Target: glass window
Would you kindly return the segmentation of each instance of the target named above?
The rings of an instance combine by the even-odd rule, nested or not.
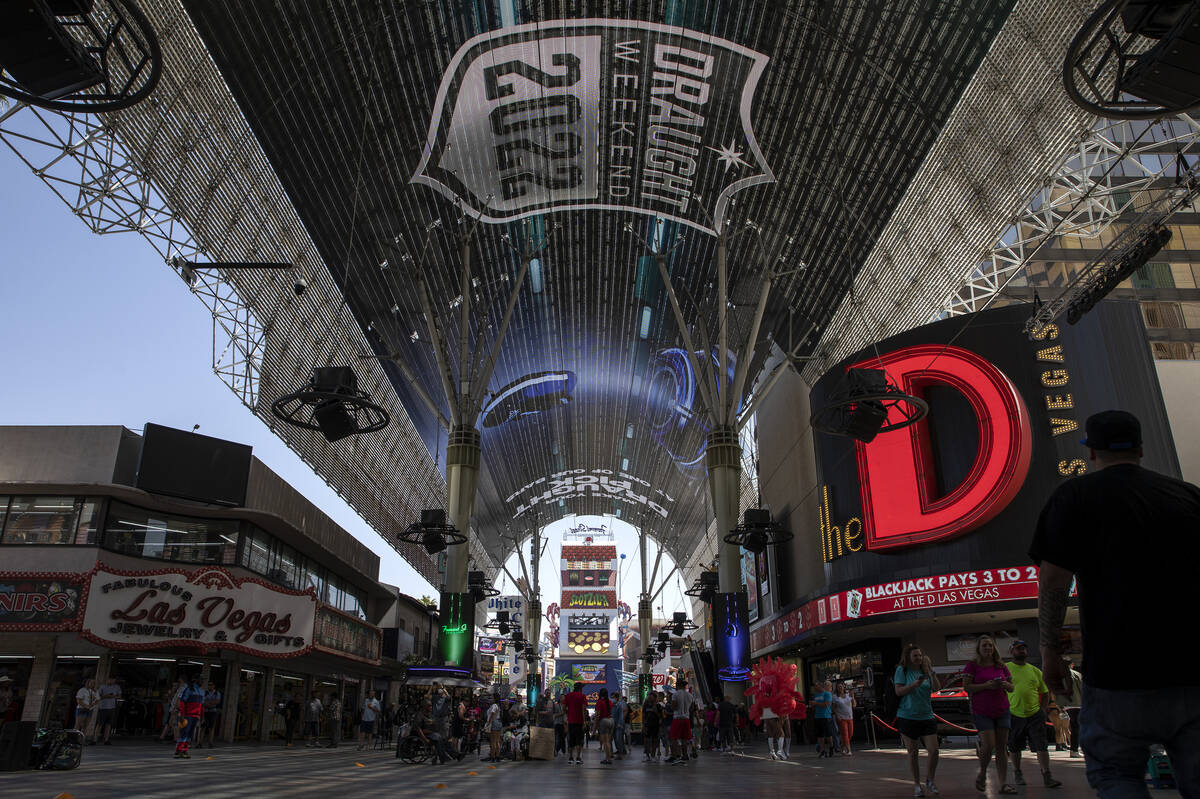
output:
[[[44,496],[40,497],[13,497],[8,511],[2,540],[4,544],[73,544],[80,502],[73,496]]]
[[[6,518],[9,504],[9,497],[5,496],[0,496],[0,543],[4,542],[2,534],[4,527],[4,523]]]
[[[1141,305],[1146,326],[1150,328],[1184,328],[1184,316],[1180,303],[1166,302],[1143,302]]]
[[[1154,262],[1147,264],[1136,271],[1131,280],[1132,286],[1137,289],[1175,288],[1175,285],[1170,264]]]
[[[74,543],[81,545],[97,545],[99,538],[98,524],[103,500],[96,498],[82,500],[80,508],[78,524]]]
[[[272,570],[268,574],[268,578],[282,585],[294,588],[299,586],[299,570],[296,553],[292,548],[278,541],[274,541],[277,551]]]
[[[271,538],[263,531],[250,525],[246,525],[240,562],[242,566],[265,577],[269,571]]]
[[[299,589],[304,590],[309,588],[313,589],[318,599],[323,598],[325,580],[322,573],[323,569],[307,559],[305,559],[303,571],[303,579]]]
[[[240,523],[236,520],[201,519],[145,510],[114,501],[110,507],[103,537],[103,547],[138,557],[197,563],[231,563],[236,551]]]

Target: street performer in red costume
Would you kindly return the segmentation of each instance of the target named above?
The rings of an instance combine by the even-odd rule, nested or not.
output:
[[[753,722],[765,722],[771,759],[786,759],[785,736],[790,736],[790,729],[785,732],[784,725],[790,725],[790,717],[798,714],[795,708],[804,706],[803,696],[795,690],[796,665],[783,662],[780,658],[772,659],[768,657],[755,664],[750,677],[751,686],[744,693],[755,700],[748,713]]]
[[[175,754],[176,758],[190,758],[189,750],[191,741],[196,735],[203,712],[204,691],[200,686],[198,678],[193,677],[180,694],[179,701],[179,709],[180,727]]]

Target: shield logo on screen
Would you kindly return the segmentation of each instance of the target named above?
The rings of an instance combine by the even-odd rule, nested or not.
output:
[[[625,20],[590,19],[523,25],[475,36],[458,50],[444,74],[433,109],[426,147],[411,182],[428,185],[487,222],[500,223],[557,210],[595,209],[633,211],[674,220],[711,233],[735,192],[775,180],[750,128],[754,92],[769,58],[727,40],[660,24]]]

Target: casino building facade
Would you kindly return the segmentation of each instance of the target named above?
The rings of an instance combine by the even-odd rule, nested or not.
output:
[[[279,707],[290,694],[336,693],[344,700],[346,732],[367,689],[385,690],[398,669],[395,660],[383,657],[381,623],[390,627],[388,655],[399,658],[428,643],[424,613],[404,624],[416,600],[400,601],[397,590],[377,582],[379,558],[239,445],[148,424],[144,437],[122,427],[0,427],[0,675],[9,677],[1,722],[23,720],[43,726],[72,725],[75,693],[87,679],[115,677],[124,690],[116,725],[125,734],[155,734],[162,729],[164,705],[178,676],[197,674],[223,692],[220,739],[265,741],[284,729]]]
[[[870,708],[889,721],[897,703],[889,682],[904,643],[917,642],[950,682],[972,655],[979,634],[992,634],[1005,655],[1010,639],[1026,639],[1037,659],[1037,568],[1026,555],[1042,505],[1059,483],[1088,469],[1088,451],[1079,444],[1088,415],[1114,406],[1135,412],[1143,424],[1146,467],[1179,477],[1181,470],[1138,305],[1106,300],[1076,325],[1052,326],[1028,336],[1022,328],[1030,306],[1012,306],[945,320],[886,339],[836,365],[811,387],[792,374],[763,405],[758,418],[771,420],[771,435],[760,437],[758,470],[762,501],[796,538],[768,551],[751,565],[748,589],[756,592],[758,616],[751,624],[752,657],[777,656],[798,664],[805,692],[819,679],[845,683],[858,698],[859,714]],[[810,413],[845,391],[849,367],[885,369],[896,384],[931,404],[924,421],[864,443],[816,432],[808,424]],[[1069,611],[1070,652],[1079,653],[1078,610]]]

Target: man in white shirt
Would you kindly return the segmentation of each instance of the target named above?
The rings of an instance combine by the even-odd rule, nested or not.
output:
[[[98,738],[102,738],[104,745],[111,745],[111,736],[113,729],[118,703],[122,695],[122,691],[115,678],[110,676],[99,690],[99,703],[95,731]]]
[[[359,739],[359,751],[365,748],[369,749],[373,742],[377,716],[381,711],[381,707],[374,690],[369,690],[367,698],[364,702],[360,724]]]

